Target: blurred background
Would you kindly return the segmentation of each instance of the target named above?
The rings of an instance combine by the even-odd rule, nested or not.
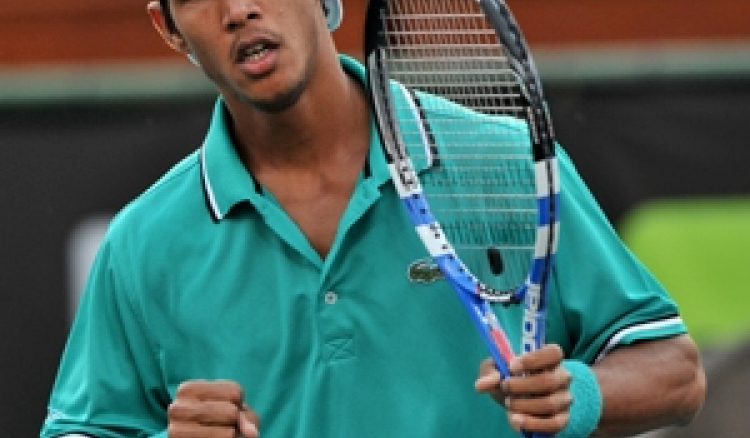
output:
[[[701,416],[690,428],[661,431],[659,437],[750,437],[750,320],[747,316],[750,277],[750,170],[750,0],[508,0],[529,39],[546,87],[559,137],[622,237],[671,290],[702,349],[709,371],[709,399]],[[25,438],[37,436],[71,316],[93,251],[111,215],[144,189],[181,157],[200,146],[209,118],[215,91],[197,70],[166,47],[152,29],[145,11],[146,0],[1,0],[0,7],[0,246],[2,304],[0,311],[0,423],[4,437]],[[361,30],[366,0],[345,0],[344,24],[334,35],[341,52],[361,56]]]

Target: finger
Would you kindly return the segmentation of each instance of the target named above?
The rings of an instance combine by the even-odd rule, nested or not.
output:
[[[190,398],[200,400],[221,400],[228,401],[240,407],[243,401],[243,391],[240,385],[235,382],[224,380],[209,381],[205,380],[190,380],[182,383],[177,389],[176,398]]]
[[[496,371],[495,361],[491,358],[486,358],[480,363],[479,372],[479,376],[484,375]]]
[[[259,426],[260,423],[260,418],[256,412],[248,405],[243,403],[241,410],[242,415],[246,417],[252,422]]]
[[[505,406],[508,411],[539,417],[551,417],[563,413],[567,413],[572,403],[572,398],[569,392],[564,391],[538,397],[514,397],[510,396],[505,399]]]
[[[503,405],[506,396],[503,387],[504,379],[502,375],[496,368],[493,361],[491,359],[487,359],[480,364],[480,375],[475,381],[475,390],[480,393],[488,394],[499,404]]]
[[[478,392],[485,393],[494,390],[500,391],[502,389],[503,377],[498,371],[493,368],[485,374],[479,376],[475,382],[475,388]]]
[[[503,383],[503,389],[509,396],[520,397],[526,397],[541,396],[563,391],[567,392],[571,381],[571,375],[569,371],[563,367],[559,366],[552,370],[543,371],[532,374],[527,374],[520,376],[515,376],[505,379]]]
[[[258,424],[259,426],[259,420],[256,414],[249,410],[244,410],[240,412],[239,419],[237,425],[237,427],[241,435],[246,438],[257,438],[259,435]]]
[[[524,431],[548,434],[555,434],[561,431],[567,425],[569,418],[567,411],[548,417],[538,417],[516,413],[509,413],[508,418],[510,425],[517,431]]]
[[[185,398],[176,398],[169,406],[168,411],[168,415],[171,421],[182,422],[190,422],[205,425],[231,426],[237,424],[240,410],[235,404],[228,401],[200,400]]]
[[[171,438],[237,438],[237,428],[235,425],[229,426],[208,426],[195,423],[180,423],[170,423],[168,427],[168,436]]]
[[[530,374],[554,368],[560,364],[564,356],[562,348],[556,344],[547,344],[537,350],[516,357],[511,360],[509,364],[510,371],[512,375]]]

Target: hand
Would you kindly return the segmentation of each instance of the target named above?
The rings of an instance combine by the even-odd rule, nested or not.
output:
[[[511,426],[518,430],[545,433],[556,433],[563,429],[569,420],[569,410],[572,400],[569,390],[572,375],[562,366],[563,352],[559,345],[549,344],[533,352],[516,357],[508,364],[512,376],[503,379],[490,358],[483,361],[480,367],[480,375],[475,384],[475,388],[480,392],[489,394],[499,403],[505,406]]]
[[[248,406],[243,403],[243,392],[241,387],[233,381],[215,381],[191,380],[181,384],[173,401],[170,405],[168,410],[169,424],[168,428],[169,438],[235,438],[239,437],[250,438],[258,437],[258,430],[259,418]]]

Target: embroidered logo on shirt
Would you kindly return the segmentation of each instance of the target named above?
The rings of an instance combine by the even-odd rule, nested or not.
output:
[[[407,271],[407,276],[410,281],[417,283],[431,283],[439,279],[445,278],[443,274],[433,260],[429,258],[417,260],[410,264]]]

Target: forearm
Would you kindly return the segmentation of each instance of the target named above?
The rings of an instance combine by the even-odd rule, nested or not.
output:
[[[670,338],[644,342],[615,349],[593,367],[603,396],[603,413],[593,437],[622,436],[671,425],[683,425],[689,423],[702,406],[705,393],[705,376],[698,352],[692,340],[686,335]]]

